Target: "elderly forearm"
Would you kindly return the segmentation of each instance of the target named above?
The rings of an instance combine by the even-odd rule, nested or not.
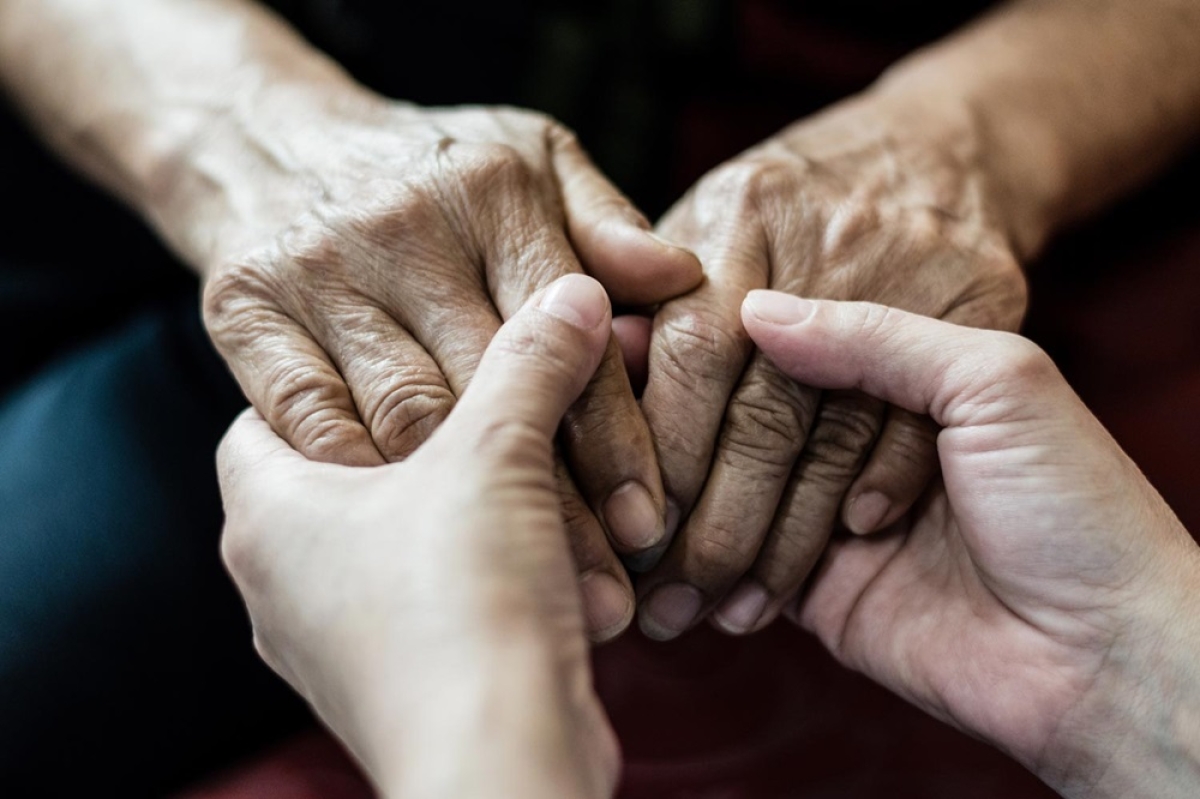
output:
[[[1059,227],[1097,209],[1153,174],[1200,133],[1200,3],[1184,0],[1015,0],[950,38],[895,65],[876,86],[879,93],[921,98],[922,105],[932,96],[962,104],[981,129],[983,158],[990,160],[1012,213],[1007,221],[1019,252],[1030,255]]]
[[[0,83],[44,138],[69,162],[163,228],[159,217],[185,200],[180,197],[180,162],[195,143],[213,135],[215,125],[228,123],[263,102],[264,87],[271,86],[275,92],[299,85],[343,87],[353,85],[338,66],[311,47],[274,15],[246,0],[0,0]]]

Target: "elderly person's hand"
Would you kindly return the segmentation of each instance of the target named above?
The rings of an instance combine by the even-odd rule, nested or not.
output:
[[[482,352],[500,325],[534,292],[559,276],[586,271],[599,278],[617,303],[650,305],[691,288],[703,277],[694,255],[656,239],[643,216],[595,169],[571,133],[539,113],[500,108],[429,109],[383,99],[358,85],[336,66],[299,44],[274,19],[254,13],[243,41],[263,75],[231,85],[228,106],[202,133],[173,150],[158,175],[153,206],[158,228],[204,277],[204,312],[209,333],[250,401],[276,432],[308,458],[353,466],[399,461],[415,450],[445,418],[474,375]],[[597,590],[587,596],[596,639],[611,637],[627,625],[633,614],[633,592],[617,554],[638,554],[665,537],[665,499],[653,444],[614,344],[564,426],[562,482],[578,569]],[[206,58],[222,53],[220,42],[210,43]]]
[[[442,427],[407,461],[369,469],[310,462],[290,447],[253,411],[234,424],[220,450],[220,473],[227,514],[223,546],[226,562],[248,605],[258,650],[349,746],[387,797],[602,797],[612,795],[617,771],[617,745],[591,687],[584,621],[555,481],[552,443],[561,419],[601,363],[609,338],[609,304],[600,286],[584,276],[569,276],[541,292],[502,328],[484,356],[470,388]]]
[[[1047,355],[1016,335],[967,329],[871,304],[805,301],[776,292],[755,292],[742,309],[746,328],[765,358],[801,384],[836,390],[856,389],[914,414],[930,414],[942,428],[936,439],[942,475],[910,513],[879,535],[836,539],[792,615],[823,641],[842,662],[871,676],[928,712],[1007,751],[1065,795],[1077,797],[1180,797],[1200,795],[1200,550],[1176,517],[1062,379]]]
[[[708,278],[696,291],[664,305],[654,320],[644,405],[664,473],[671,521],[682,525],[662,561],[640,584],[642,629],[655,638],[673,638],[715,608],[714,620],[728,632],[742,633],[765,627],[799,588],[839,519],[856,532],[876,531],[899,518],[923,491],[936,467],[932,428],[925,418],[852,391],[822,392],[787,379],[751,345],[738,317],[740,304],[749,290],[770,287],[805,296],[873,301],[964,324],[1016,330],[1026,307],[1025,284],[970,118],[949,116],[948,108],[924,109],[881,93],[858,98],[788,130],[708,174],[659,224],[659,233],[699,254]]]

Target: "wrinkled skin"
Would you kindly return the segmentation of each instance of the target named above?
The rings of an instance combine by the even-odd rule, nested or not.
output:
[[[853,387],[937,420],[941,475],[908,515],[877,536],[843,536],[831,544],[808,590],[787,613],[819,637],[840,661],[880,682],[926,711],[1009,752],[1063,794],[1071,797],[1193,796],[1197,785],[1194,687],[1200,679],[1195,660],[1200,549],[1174,514],[1065,382],[1048,356],[1025,338],[1003,333],[967,330],[867,303],[810,303],[802,309],[793,298],[763,306],[760,293],[747,302],[746,328],[780,371],[810,385],[841,389]]]
[[[211,336],[255,408],[283,438],[309,458],[353,466],[403,460],[441,424],[469,383],[485,348],[499,327],[532,293],[559,276],[586,270],[601,279],[615,301],[639,305],[657,302],[691,288],[701,277],[693,255],[654,238],[645,219],[595,170],[570,133],[541,115],[505,108],[420,109],[339,88],[328,98],[309,92],[264,106],[209,147],[227,145],[233,157],[213,160],[206,176],[208,203],[192,207],[184,233],[174,226],[176,245],[206,267],[205,318]],[[558,470],[578,568],[583,576],[602,575],[619,585],[623,597],[589,610],[597,639],[613,636],[632,618],[632,588],[615,552],[636,554],[664,537],[665,500],[650,436],[613,341],[595,379],[566,418],[562,442],[567,466]]]
[[[1025,284],[971,126],[961,119],[935,124],[930,117],[866,96],[796,125],[708,174],[659,223],[661,235],[696,252],[705,267],[706,282],[685,296],[665,304],[654,319],[643,405],[660,459],[668,503],[668,527],[679,528],[661,561],[639,583],[642,629],[655,638],[673,638],[715,608],[714,621],[724,630],[740,634],[766,626],[800,587],[838,524],[863,534],[883,528],[901,516],[922,493],[936,469],[933,426],[925,418],[852,391],[820,392],[787,379],[754,349],[739,320],[739,306],[749,290],[771,287],[801,296],[876,302],[966,325],[1016,330],[1026,307]]]
[[[312,706],[352,750],[385,796],[484,796],[558,799],[611,797],[619,768],[615,739],[591,686],[583,610],[565,534],[554,473],[553,441],[563,415],[597,369],[609,338],[609,304],[600,285],[584,276],[569,276],[539,294],[497,333],[460,405],[421,450],[404,462],[362,469],[308,461],[289,447],[252,411],[239,418],[222,444],[219,462],[227,519],[221,551],[248,606],[259,652]]]

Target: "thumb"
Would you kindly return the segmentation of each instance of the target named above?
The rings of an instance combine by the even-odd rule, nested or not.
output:
[[[241,498],[257,496],[265,485],[274,484],[313,465],[277,434],[258,412],[251,408],[239,414],[223,438],[217,450],[217,467],[222,498],[227,508],[237,506]]]
[[[471,428],[477,437],[510,425],[532,431],[550,443],[568,407],[578,398],[598,367],[611,333],[611,308],[603,288],[592,278],[577,274],[563,276],[532,297],[498,332],[483,356],[472,383],[442,428],[451,436]]]
[[[689,291],[702,281],[703,271],[697,256],[687,249],[668,243],[651,232],[649,221],[597,170],[572,133],[558,129],[552,140],[553,165],[562,191],[569,235],[575,250],[588,273],[596,277],[618,304],[640,306],[658,304]]]
[[[809,300],[774,291],[751,291],[742,305],[742,323],[759,348],[785,373],[804,384],[823,389],[856,389],[915,413],[928,414],[943,428],[993,421],[1048,390],[1055,394],[1066,386],[1050,358],[1032,342],[1015,334],[964,327],[871,303]]]

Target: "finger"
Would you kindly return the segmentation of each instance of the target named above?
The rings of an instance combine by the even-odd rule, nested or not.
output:
[[[846,490],[859,473],[883,422],[885,404],[855,391],[826,391],[804,448],[793,469],[775,519],[752,567],[714,614],[714,622],[728,633],[742,634],[761,629],[778,615],[783,606],[800,588],[823,551],[836,524]]]
[[[663,561],[638,585],[643,595],[640,623],[652,638],[665,639],[684,631],[695,622],[678,613],[679,602],[671,599],[692,590],[703,599],[696,607],[698,618],[719,601],[754,562],[804,443],[820,392],[803,390],[764,358],[755,356],[729,403],[710,473],[701,495]]]
[[[304,320],[342,375],[351,392],[360,417],[381,454],[389,461],[403,460],[415,451],[446,418],[454,406],[455,398],[439,366],[422,345],[413,339],[390,314],[365,300],[353,310],[316,314]]]
[[[828,388],[855,388],[915,413],[929,415],[944,428],[983,423],[1010,411],[1014,404],[1032,399],[1013,389],[1042,385],[1063,385],[1051,360],[1035,345],[1016,334],[975,330],[873,304],[806,300],[774,292],[757,292],[744,303],[743,318],[747,330],[764,353],[786,373],[804,384]]]
[[[555,467],[560,496],[560,504],[579,580],[583,608],[589,637],[593,642],[600,643],[614,638],[626,629],[632,620],[635,605],[632,585],[626,572],[610,546],[604,530],[580,494],[564,464],[560,460]]]
[[[699,284],[703,278],[701,264],[695,255],[687,249],[668,243],[651,232],[649,222],[594,166],[574,136],[561,128],[555,128],[551,138],[553,165],[561,188],[570,240],[588,272],[599,280],[617,303],[638,306],[654,305],[685,293]]]
[[[640,396],[644,390],[647,378],[648,366],[648,353],[653,321],[645,317],[633,315],[621,315],[613,318],[613,333],[621,348],[622,358],[633,389],[636,396]]]
[[[510,429],[525,437],[523,430],[537,434],[548,448],[568,407],[576,400],[597,369],[610,337],[610,303],[601,286],[594,280],[582,275],[566,275],[550,285],[502,326],[485,353],[469,389],[464,394],[446,427],[458,430],[469,428],[483,436]]]
[[[636,553],[658,544],[665,535],[665,498],[648,426],[630,386],[615,339],[609,345],[593,379],[564,418],[562,442],[566,460],[585,499],[600,518],[614,546],[621,552]],[[559,276],[582,271],[568,241],[552,220],[540,219],[536,214],[527,221],[513,225],[509,235],[492,239],[487,258],[492,295],[502,315],[510,315],[519,299]]]
[[[699,497],[710,468],[726,406],[745,369],[752,347],[738,317],[738,308],[747,291],[767,285],[767,262],[760,235],[746,227],[716,229],[698,248],[709,272],[704,284],[692,293],[664,305],[656,315],[649,355],[648,381],[641,404],[654,438],[668,500],[668,516],[674,519],[686,518]],[[639,568],[649,568],[653,563],[638,563]]]
[[[206,293],[205,309],[206,323],[214,342],[253,405],[284,440],[309,459],[346,465],[377,465],[385,462],[362,422],[349,389],[323,349],[300,324],[273,306],[243,300],[240,287],[229,283],[228,292],[213,289]]]
[[[253,495],[250,484],[258,480],[285,477],[294,469],[301,469],[310,463],[276,434],[258,412],[251,408],[239,414],[222,439],[217,449],[217,467],[219,483],[223,500],[227,506],[240,503],[243,497]]]
[[[884,427],[863,470],[847,492],[841,515],[845,525],[852,533],[863,534],[875,532],[892,524],[905,513],[921,495],[936,472],[938,463],[936,444],[937,427],[930,418],[890,406]]]

